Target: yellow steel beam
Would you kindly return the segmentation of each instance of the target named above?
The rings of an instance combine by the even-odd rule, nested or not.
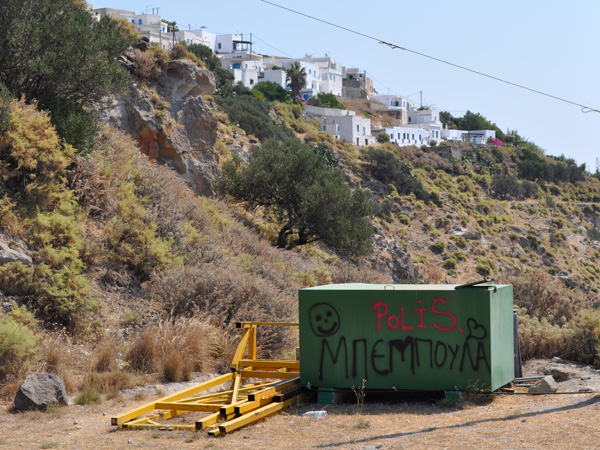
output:
[[[300,378],[297,376],[288,380],[278,382],[271,385],[265,388],[254,393],[249,394],[248,397],[249,401],[253,401],[258,400],[262,398],[266,398],[271,396],[276,395],[277,391],[287,389],[294,387],[299,384]]]
[[[242,378],[242,374],[237,372],[233,383],[233,393],[232,395],[230,404],[236,403],[238,400],[240,386]]]
[[[215,412],[220,411],[220,408],[225,405],[222,402],[218,404],[189,403],[189,404],[184,403],[162,402],[156,402],[156,409],[174,410],[183,411],[194,411]]]
[[[234,403],[224,406],[220,409],[220,413],[222,417],[235,413],[235,408],[248,402],[248,399],[244,399]]]
[[[219,427],[216,425],[213,426],[207,430],[208,435],[214,437],[218,436],[220,433]]]
[[[283,409],[287,407],[297,400],[293,398],[281,403],[272,403],[262,407],[254,411],[231,420],[219,425],[220,432],[225,433],[238,429],[246,425],[257,421],[267,416]]]
[[[289,372],[267,371],[243,370],[240,372],[244,377],[251,378],[256,378],[279,379],[290,379],[298,376],[298,372]]]
[[[220,417],[220,413],[213,413],[197,421],[194,426],[196,430],[200,430],[205,429],[212,426],[216,424]],[[234,414],[230,414],[224,419],[228,420],[234,417]]]
[[[249,340],[248,349],[248,360],[252,360],[256,359],[257,355],[257,327],[256,325],[251,327],[251,332]]]
[[[217,386],[226,382],[232,380],[234,373],[226,374],[208,381],[199,384],[174,394],[170,395],[158,400],[160,402],[167,402],[176,401],[190,396],[201,391]],[[111,418],[111,425],[116,426],[156,409],[155,405],[158,401],[154,401],[132,410],[126,413]]]
[[[250,328],[245,328],[239,344],[234,355],[231,366],[231,370],[235,372],[238,370],[239,364],[240,359],[242,359],[247,346],[250,334]]]
[[[243,359],[239,361],[239,366],[249,366],[261,368],[267,368],[265,367],[274,368],[280,368],[297,369],[299,370],[300,366],[300,362],[293,360],[262,360]]]
[[[273,397],[268,397],[266,398],[262,398],[258,400],[251,402],[247,402],[234,408],[234,412],[236,416],[240,416],[264,406],[265,406],[273,402]]]
[[[252,321],[249,321],[245,322],[239,322],[235,324],[239,328],[248,328],[255,325],[270,326],[299,326],[299,323],[287,322],[264,322]]]

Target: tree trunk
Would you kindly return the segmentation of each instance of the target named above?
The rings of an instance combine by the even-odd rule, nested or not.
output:
[[[287,244],[287,237],[291,228],[290,224],[286,224],[280,231],[278,235],[277,246],[279,248],[285,248]]]

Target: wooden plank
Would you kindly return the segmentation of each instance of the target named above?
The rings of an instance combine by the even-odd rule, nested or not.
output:
[[[273,403],[269,404],[247,414],[241,416],[219,425],[219,430],[223,433],[231,432],[246,425],[257,421],[287,407],[297,400],[294,398],[281,403]]]
[[[253,401],[272,396],[276,394],[278,390],[286,389],[289,388],[300,381],[300,378],[297,376],[288,380],[281,381],[274,383],[268,387],[265,388],[254,393],[250,393],[248,396],[248,401]]]
[[[231,374],[226,374],[208,381],[199,384],[174,394],[170,395],[158,400],[160,402],[167,402],[176,401],[190,396],[201,391],[217,386],[233,379],[233,373]],[[111,425],[116,426],[156,409],[155,406],[158,401],[154,401],[134,409],[126,413],[111,418]]]
[[[251,378],[255,378],[278,379],[289,379],[294,378],[298,376],[298,372],[289,372],[267,371],[243,370],[240,372],[244,377]]]
[[[260,368],[275,368],[279,369],[283,368],[290,369],[300,369],[300,362],[293,360],[260,360],[243,359],[239,361],[239,366],[250,366]]]

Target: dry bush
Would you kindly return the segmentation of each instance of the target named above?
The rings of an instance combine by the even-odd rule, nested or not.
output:
[[[114,393],[124,389],[130,388],[134,386],[134,384],[130,375],[122,371],[110,371],[112,372],[90,373],[85,376],[84,386],[88,386],[103,394]]]
[[[548,358],[556,356],[562,356],[568,353],[572,332],[569,328],[551,324],[548,320],[544,318],[532,317],[527,314],[525,309],[522,308],[518,310],[518,324],[521,355],[524,360],[535,358]]]
[[[156,79],[162,73],[162,69],[156,60],[153,54],[149,52],[144,52],[138,49],[133,49],[130,54],[136,73],[140,79],[145,80]]]
[[[545,319],[552,324],[562,325],[574,319],[580,309],[590,306],[590,299],[580,291],[569,289],[559,280],[541,271],[535,271],[523,278],[517,278],[509,280],[513,285],[515,306],[526,309],[529,315]]]
[[[153,372],[160,371],[164,379],[168,381],[176,381],[189,380],[192,372],[205,370],[210,364],[211,353],[218,331],[206,321],[196,318],[169,320],[149,327],[142,333],[132,346],[126,357],[133,369],[146,372]]]
[[[445,282],[446,276],[445,272],[438,266],[431,264],[416,264],[417,269],[421,279],[427,284],[442,284]]]
[[[94,359],[92,363],[92,370],[96,372],[109,372],[113,370],[115,365],[115,348],[116,342],[112,339],[103,339],[96,347],[94,350]]]
[[[131,346],[125,358],[129,363],[132,369],[143,372],[152,372],[154,368],[156,356],[155,343],[155,337],[152,329],[145,330]]]

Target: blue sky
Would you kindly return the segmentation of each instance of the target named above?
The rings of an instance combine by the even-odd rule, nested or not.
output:
[[[253,50],[262,54],[301,57],[307,54],[321,56],[326,53],[347,67],[358,67],[375,80],[375,87],[379,93],[396,93],[420,102],[419,90],[423,92],[423,103],[460,116],[468,110],[480,113],[503,129],[514,129],[546,150],[546,154],[571,157],[594,172],[599,151],[600,113],[582,113],[578,107],[507,85],[397,49],[393,50],[377,42],[286,11],[258,0],[198,1],[164,0],[95,0],[94,8],[109,7],[130,10],[139,13],[157,8],[164,19],[175,20],[181,29],[205,27],[209,31],[219,33],[243,33],[246,39],[253,33]],[[271,0],[276,3],[403,47],[501,78],[600,110],[600,54],[598,50],[597,21],[600,16],[600,2],[593,0],[574,0],[570,2],[550,0],[508,0],[493,2],[465,0],[395,1],[383,0],[305,1]]]

